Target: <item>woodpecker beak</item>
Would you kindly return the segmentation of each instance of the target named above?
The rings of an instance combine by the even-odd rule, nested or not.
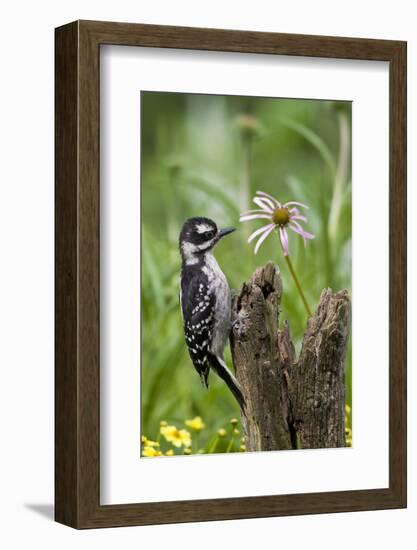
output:
[[[228,228],[224,228],[219,230],[217,238],[217,240],[219,240],[225,236],[235,231],[236,229],[237,228],[230,227]]]

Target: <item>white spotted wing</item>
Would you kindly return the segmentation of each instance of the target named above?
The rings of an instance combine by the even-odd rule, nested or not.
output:
[[[185,339],[191,359],[195,368],[206,385],[209,372],[209,366],[207,356],[210,346],[213,331],[214,321],[214,295],[209,289],[206,278],[194,276],[193,270],[189,269],[189,273],[183,273],[180,292],[180,299],[183,317]]]

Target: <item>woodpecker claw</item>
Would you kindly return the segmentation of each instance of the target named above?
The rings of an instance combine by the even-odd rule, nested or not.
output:
[[[246,320],[249,319],[249,314],[245,312],[239,312],[239,313],[236,318],[232,321],[231,325],[233,330],[239,333],[244,327],[245,323]]]

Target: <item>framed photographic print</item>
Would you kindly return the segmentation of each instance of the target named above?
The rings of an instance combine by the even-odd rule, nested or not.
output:
[[[56,29],[56,521],[77,528],[89,528],[396,508],[406,507],[406,43],[392,41],[84,21],[77,21]]]

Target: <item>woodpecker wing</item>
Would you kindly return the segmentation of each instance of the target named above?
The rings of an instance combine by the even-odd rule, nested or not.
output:
[[[200,276],[196,276],[192,273],[193,269],[188,269],[183,272],[181,280],[181,284],[180,299],[184,325],[185,338],[189,353],[194,366],[206,386],[208,386],[208,380],[209,368],[208,355],[213,331],[214,321],[214,314],[215,296],[210,290],[207,279]]]

